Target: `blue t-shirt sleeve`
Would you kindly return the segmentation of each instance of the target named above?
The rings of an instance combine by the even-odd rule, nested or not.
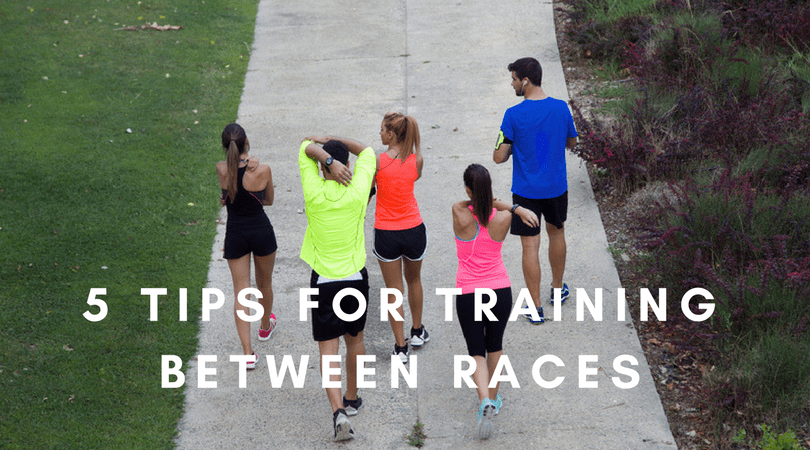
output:
[[[568,116],[568,130],[567,137],[570,138],[578,137],[578,135],[573,119],[569,109]]]
[[[510,109],[506,109],[508,110],[505,112],[501,127],[501,131],[506,139],[511,140],[513,143],[515,139],[515,135],[512,116]]]

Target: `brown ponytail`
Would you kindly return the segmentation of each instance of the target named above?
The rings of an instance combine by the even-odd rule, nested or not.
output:
[[[235,141],[231,141],[227,150],[226,149],[228,173],[228,185],[227,189],[230,202],[232,203],[235,199],[237,192],[238,167],[239,163],[240,153],[237,145]]]
[[[391,112],[384,116],[385,129],[394,132],[396,141],[400,146],[400,158],[403,162],[412,152],[420,153],[420,137],[418,125],[415,119],[411,116],[405,116],[399,113]]]
[[[465,171],[463,177],[465,186],[469,188],[472,194],[472,198],[473,214],[484,227],[488,226],[493,206],[493,198],[491,186],[491,178],[487,169],[478,164],[470,164]]]
[[[241,154],[245,153],[247,149],[246,146],[247,140],[245,131],[240,125],[233,123],[226,126],[222,133],[222,146],[226,153],[226,157],[228,172],[228,188],[227,188],[229,200],[232,204],[235,199],[237,192],[238,166]]]

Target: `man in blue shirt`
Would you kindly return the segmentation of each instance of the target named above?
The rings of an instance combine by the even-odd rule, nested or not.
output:
[[[577,135],[572,116],[565,101],[552,98],[546,95],[541,87],[543,69],[535,58],[522,58],[508,65],[515,94],[525,98],[522,102],[508,109],[504,116],[493,159],[498,164],[506,162],[513,155],[513,179],[512,188],[514,208],[521,205],[546,219],[546,230],[549,237],[549,258],[552,274],[552,300],[554,287],[562,289],[561,302],[569,297],[569,289],[563,281],[566,256],[566,244],[563,227],[567,216],[568,193],[565,157],[565,150],[576,145]],[[540,291],[541,272],[539,260],[540,228],[527,226],[514,214],[510,233],[521,236],[522,248],[522,264],[525,282],[539,315],[539,321],[526,314],[531,323],[544,323]]]

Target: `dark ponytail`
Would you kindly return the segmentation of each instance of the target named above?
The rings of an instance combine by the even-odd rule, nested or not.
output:
[[[493,206],[493,198],[491,184],[491,178],[487,169],[479,164],[470,164],[465,171],[463,177],[465,186],[469,188],[472,194],[472,198],[473,214],[484,227],[487,227]]]
[[[231,123],[225,127],[221,135],[223,149],[225,149],[228,172],[228,185],[227,189],[230,202],[232,203],[235,199],[237,191],[238,167],[241,154],[245,153],[247,140],[245,130],[239,125],[235,123]]]

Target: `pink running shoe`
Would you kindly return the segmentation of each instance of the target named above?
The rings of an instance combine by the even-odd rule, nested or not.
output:
[[[254,351],[253,355],[253,360],[246,363],[246,368],[249,370],[254,370],[258,361],[258,356],[256,352]]]
[[[272,334],[275,329],[277,324],[277,320],[275,314],[271,313],[269,321],[269,327],[267,330],[259,329],[259,335],[258,339],[261,341],[265,341],[269,340]]]

